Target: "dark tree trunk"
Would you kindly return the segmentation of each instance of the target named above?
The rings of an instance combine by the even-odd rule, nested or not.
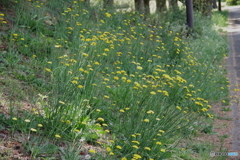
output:
[[[171,9],[175,9],[178,8],[178,0],[169,0],[169,6]]]
[[[103,8],[113,8],[113,6],[114,0],[103,0]]]
[[[156,0],[156,10],[157,12],[161,12],[166,10],[166,0]]]
[[[210,16],[211,16],[212,10],[212,6],[213,8],[212,3],[213,5],[213,0],[193,0],[193,5],[194,9],[200,11],[203,15]]]
[[[141,0],[134,0],[135,6],[135,10],[139,12],[141,12]]]
[[[193,28],[194,27],[193,16],[193,4],[192,0],[186,0],[186,10],[187,20],[187,24],[189,28]]]
[[[205,11],[206,15],[205,13],[206,16],[211,16],[212,14],[212,8],[213,0],[205,0],[206,8],[205,7]]]
[[[218,11],[222,12],[220,11],[222,11],[221,8],[221,0],[218,0]]]
[[[150,14],[150,0],[144,0],[144,5],[143,3],[144,7],[144,13],[146,14]]]
[[[217,8],[217,0],[213,0],[213,8]]]

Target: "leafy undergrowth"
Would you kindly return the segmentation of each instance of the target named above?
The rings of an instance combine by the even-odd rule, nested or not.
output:
[[[228,81],[225,76],[225,71],[220,65],[226,52],[226,42],[212,27],[210,19],[196,14],[196,27],[191,31],[185,29],[184,9],[167,13],[160,19],[159,15],[151,15],[150,18],[132,11],[128,12],[121,11],[117,12],[112,9],[102,9],[98,6],[87,6],[83,1],[47,1],[19,0],[17,1],[4,1],[5,4],[13,13],[6,9],[4,13],[0,13],[1,19],[1,26],[2,44],[8,47],[1,47],[1,83],[5,86],[1,90],[5,95],[1,101],[4,110],[1,115],[1,127],[4,132],[23,135],[17,142],[21,142],[21,153],[34,159],[121,159],[149,159],[186,158],[194,152],[197,159],[202,151],[208,153],[203,158],[208,159],[211,147],[204,151],[203,146],[197,149],[193,145],[183,153],[181,140],[186,139],[204,129],[214,116],[210,110],[212,102],[217,102],[224,98],[228,95]],[[29,105],[21,105],[27,101]]]

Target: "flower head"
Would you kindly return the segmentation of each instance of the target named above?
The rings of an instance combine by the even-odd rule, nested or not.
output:
[[[58,134],[56,134],[55,136],[56,138],[60,138],[62,137]]]
[[[96,151],[92,149],[89,149],[89,152],[92,153],[96,153]]]
[[[144,69],[140,66],[137,66],[138,71],[139,70],[140,70]]]
[[[51,72],[51,69],[47,68],[44,69],[46,70],[44,71]]]
[[[149,119],[144,119],[143,121],[145,122],[149,122]]]
[[[29,123],[31,121],[29,119],[25,119],[25,122]]]
[[[37,130],[33,128],[29,129],[33,132],[37,132]]]
[[[156,93],[157,92],[151,91],[150,94],[155,95]]]
[[[38,127],[43,127],[43,125],[42,124],[38,124]]]
[[[150,147],[146,147],[143,149],[148,150],[150,151],[152,149]]]

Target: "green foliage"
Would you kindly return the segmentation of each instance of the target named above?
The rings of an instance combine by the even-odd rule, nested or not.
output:
[[[217,26],[222,27],[227,27],[228,25],[228,11],[226,10],[224,10],[220,12],[218,11],[214,11],[212,15],[212,20]]]
[[[69,147],[65,149],[61,147],[59,149],[61,155],[61,159],[66,160],[70,159],[73,160],[78,160],[82,158],[85,158],[80,155],[79,154],[79,150],[75,150],[75,148],[68,146]]]
[[[33,136],[26,141],[22,141],[23,145],[27,152],[29,152],[32,158],[36,158],[38,157],[45,156],[49,158],[50,159],[55,159],[55,155],[57,152],[59,147],[53,144],[52,144],[45,140],[39,139],[39,137],[35,137]]]
[[[233,5],[237,5],[238,0],[226,0],[226,4],[232,6]]]
[[[212,133],[213,132],[212,129],[213,131],[213,126],[211,125],[208,125],[204,126],[204,127],[201,132],[208,134]]]
[[[232,111],[230,107],[223,107],[221,110],[225,112]]]
[[[222,105],[224,106],[228,106],[230,103],[230,99],[228,98],[224,98],[222,101]]]

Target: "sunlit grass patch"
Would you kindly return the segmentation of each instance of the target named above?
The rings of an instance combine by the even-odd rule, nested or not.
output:
[[[228,25],[228,11],[226,10],[224,10],[220,12],[216,11],[213,12],[213,16],[212,19],[215,24],[220,27],[227,27]]]

